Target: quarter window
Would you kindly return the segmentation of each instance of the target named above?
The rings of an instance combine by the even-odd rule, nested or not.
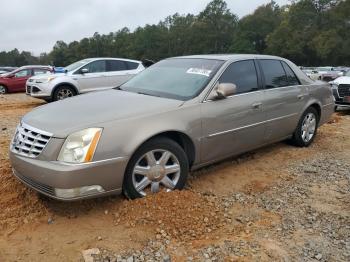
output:
[[[283,61],[282,60],[282,64],[285,71],[287,77],[287,81],[289,86],[298,85],[300,85],[300,83],[298,79],[295,74],[289,66],[288,64]]]
[[[236,93],[245,93],[255,91],[259,89],[257,75],[254,60],[246,60],[244,61],[235,62],[228,66],[228,67],[219,79],[219,83],[232,83],[236,85],[237,89]]]
[[[87,72],[92,73],[106,72],[106,64],[105,60],[99,60],[90,63],[82,68],[82,69],[86,69],[90,70]]]
[[[133,70],[138,68],[139,64],[134,62],[126,62],[127,66],[129,70]]]
[[[127,65],[125,61],[115,60],[107,60],[107,71],[121,71],[128,70],[127,67]]]
[[[286,74],[284,70],[280,61],[276,60],[260,60],[260,64],[261,64],[265,79],[265,87],[268,88],[274,88],[287,86],[289,85],[287,79]]]

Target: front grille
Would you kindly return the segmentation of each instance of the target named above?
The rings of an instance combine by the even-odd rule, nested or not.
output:
[[[14,170],[13,171],[14,175],[20,180],[24,183],[28,185],[37,190],[50,195],[54,195],[54,188],[50,186],[46,185],[43,184],[33,180],[30,178],[24,176],[20,174]]]
[[[350,96],[350,84],[340,84],[338,87],[338,92],[340,97]]]
[[[17,128],[16,132],[11,144],[11,148],[12,152],[28,157],[34,158],[40,155],[43,150],[52,136],[52,134],[32,127],[23,123],[21,123]]]

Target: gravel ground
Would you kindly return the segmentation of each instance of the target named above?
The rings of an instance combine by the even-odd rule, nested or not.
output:
[[[186,189],[182,191],[165,192],[134,201],[129,201],[120,196],[72,203],[63,203],[41,197],[15,180],[12,176],[7,154],[7,146],[19,119],[24,113],[43,102],[20,95],[0,96],[1,132],[1,158],[0,185],[2,192],[0,215],[0,261],[193,261],[350,261],[350,113],[345,111],[334,115],[330,123],[322,126],[315,142],[311,147],[302,149],[279,143],[192,173]]]

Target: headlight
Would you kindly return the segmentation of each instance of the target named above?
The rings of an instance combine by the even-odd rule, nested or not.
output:
[[[92,160],[98,143],[102,132],[102,128],[89,128],[84,130],[73,133],[67,137],[65,142],[62,147],[58,157],[58,161],[66,162],[71,163],[80,163],[89,162]]]
[[[57,77],[55,76],[51,76],[44,79],[39,79],[34,82],[38,83],[47,83],[55,79]]]

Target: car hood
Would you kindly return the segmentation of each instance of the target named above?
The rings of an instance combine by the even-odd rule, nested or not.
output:
[[[49,74],[41,74],[36,76],[32,76],[30,79],[37,80],[45,79],[49,76],[53,76],[53,75],[58,77],[67,75],[64,73],[51,73]]]
[[[103,127],[103,123],[109,121],[120,120],[126,118],[136,117],[168,111],[182,105],[183,101],[176,100],[144,95],[130,92],[115,90],[102,91],[86,94],[41,106],[35,109],[24,116],[22,121],[27,124],[38,129],[52,133],[54,137],[63,138],[69,134],[76,131],[91,127]]]
[[[348,76],[341,76],[343,77],[339,77],[332,82],[335,83],[339,85],[340,84],[350,84],[350,77]]]

